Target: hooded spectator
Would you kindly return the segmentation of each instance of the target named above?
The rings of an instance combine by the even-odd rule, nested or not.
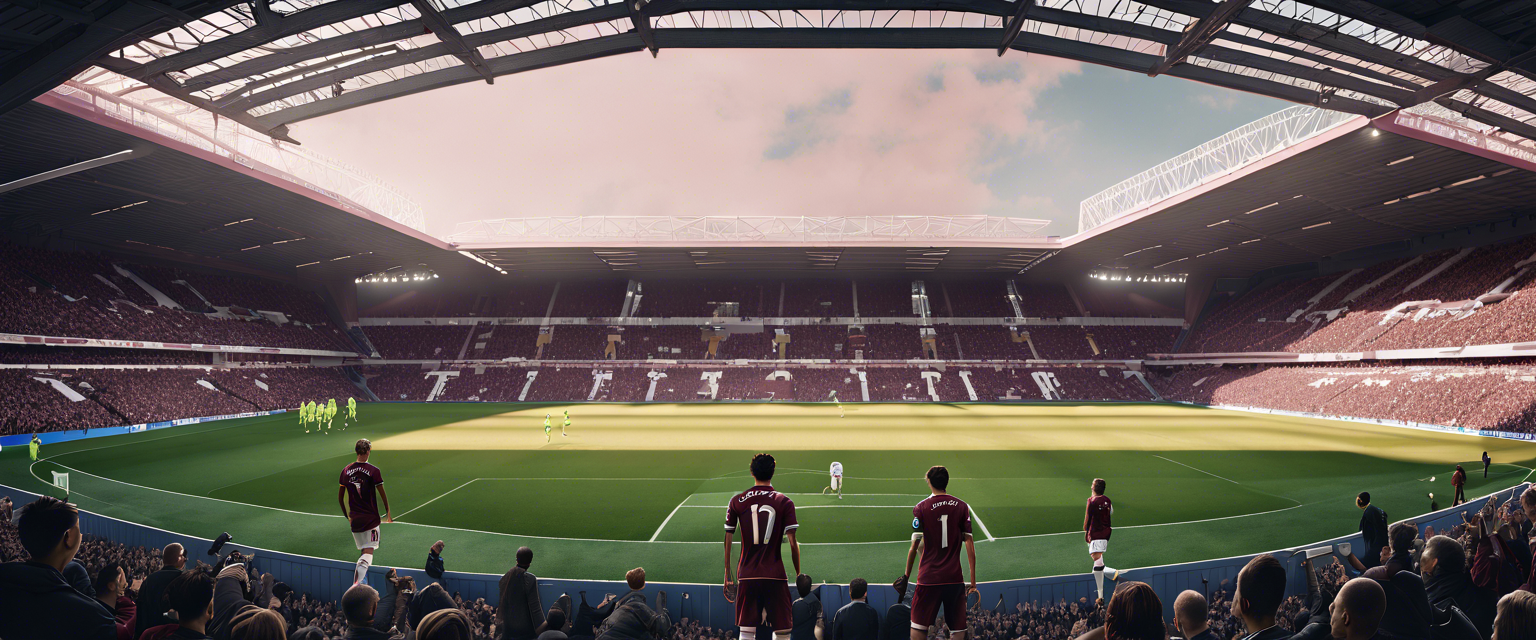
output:
[[[501,578],[499,586],[499,640],[533,640],[547,629],[544,613],[537,587],[537,578],[529,572],[534,553],[529,547],[520,547],[516,553],[516,565]]]
[[[85,640],[111,640],[117,638],[117,621],[112,610],[73,587],[64,577],[63,570],[79,551],[82,541],[77,510],[74,505],[44,495],[25,506],[17,521],[18,534],[22,545],[32,558],[26,562],[0,563],[0,625],[6,640],[46,639],[60,637]]]
[[[1490,637],[1496,609],[1496,600],[1492,593],[1473,584],[1466,562],[1465,551],[1459,542],[1452,538],[1442,535],[1433,537],[1427,542],[1420,561],[1421,574],[1424,578],[1427,597],[1432,605],[1444,612],[1454,605],[1467,616],[1485,640]]]

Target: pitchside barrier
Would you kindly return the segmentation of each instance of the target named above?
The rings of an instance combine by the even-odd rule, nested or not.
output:
[[[140,432],[175,426],[180,426],[229,419],[272,415],[286,413],[285,409],[203,417],[186,418],[160,422],[81,430],[54,431],[37,434],[42,444],[50,444],[92,438]],[[0,437],[0,448],[27,445],[31,440],[32,434],[26,433]]]
[[[337,600],[352,583],[354,563],[240,546],[240,523],[224,523],[214,526],[219,531],[227,530],[235,537],[225,550],[255,551],[254,570],[270,574],[298,591],[325,600]],[[1149,583],[1163,601],[1165,620],[1173,620],[1172,606],[1177,593],[1189,589],[1208,594],[1233,589],[1238,572],[1254,555],[1225,558],[1126,570],[1125,579]],[[979,583],[981,609],[1014,611],[1018,604],[1030,602],[1046,605],[1094,598],[1094,584],[1090,573]],[[720,584],[651,583],[643,590],[654,607],[658,592],[667,592],[667,607],[675,623],[685,617],[715,628],[734,627],[733,605],[724,599]],[[185,546],[189,563],[214,560],[206,554],[212,539],[172,532],[82,511],[81,530],[85,534],[125,545],[160,548],[174,541]],[[621,595],[628,590],[622,581],[547,579],[538,579],[540,595],[546,609],[563,593],[579,601],[578,592],[586,591],[588,602],[596,606],[606,592]],[[1359,533],[1273,553],[1289,571],[1288,595],[1305,595],[1306,588],[1301,550],[1350,542],[1358,554],[1364,548]],[[494,604],[497,600],[500,575],[446,572],[443,586],[470,601],[480,597]],[[1462,513],[1475,513],[1489,497],[1485,496],[1462,505],[1409,519],[1422,531],[1429,525],[1442,532],[1462,523]],[[897,576],[870,575],[869,603],[882,612],[894,602],[895,594],[888,584]],[[850,600],[846,585],[821,585],[817,588],[828,618]],[[17,507],[37,498],[36,494],[0,485],[0,495],[10,495]],[[371,568],[367,582],[388,595],[383,566]],[[433,581],[420,568],[398,567],[397,573],[414,577],[419,588]],[[1524,484],[1494,493],[1501,501],[1516,500]],[[443,558],[450,568],[455,560],[451,547]],[[1340,529],[1355,528],[1355,521],[1337,523]],[[1082,556],[1085,569],[1091,564],[1085,551]],[[1315,564],[1328,562],[1327,556],[1314,559]],[[424,563],[428,549],[419,550]],[[1352,495],[1341,495],[1339,500],[1351,500]]]

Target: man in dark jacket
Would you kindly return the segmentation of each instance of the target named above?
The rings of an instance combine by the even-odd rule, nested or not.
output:
[[[823,611],[822,603],[812,589],[812,580],[808,575],[800,574],[796,580],[796,587],[800,596],[792,605],[792,628],[790,634],[790,640],[817,640],[816,629],[822,625]]]
[[[896,602],[889,607],[882,621],[880,633],[880,640],[910,640],[910,619],[911,607],[905,603],[907,594],[905,590],[898,590]]]
[[[109,562],[98,572],[93,586],[97,600],[107,607],[113,610],[117,621],[117,640],[135,640],[137,607],[135,602],[126,595],[129,585],[126,573],[121,565]]]
[[[340,607],[347,624],[346,640],[403,640],[403,634],[380,631],[373,627],[379,599],[377,591],[364,583],[360,583],[348,589],[341,598]]]
[[[1388,516],[1383,510],[1371,504],[1371,498],[1369,492],[1360,492],[1357,497],[1356,503],[1358,508],[1363,510],[1359,530],[1363,537],[1366,548],[1364,556],[1358,556],[1361,563],[1365,569],[1382,565],[1380,556],[1382,551],[1389,544],[1387,528]]]
[[[829,640],[878,640],[880,629],[880,621],[878,611],[867,603],[867,581],[861,578],[855,578],[850,584],[850,602],[838,610],[831,626]]]
[[[522,546],[516,553],[516,565],[500,579],[498,640],[533,640],[547,628],[543,609],[537,587],[537,577],[528,572],[533,556],[532,549]]]
[[[430,547],[424,570],[427,575],[435,580],[442,581],[444,578],[445,564],[441,554],[445,547],[445,543],[441,540],[438,540]]]
[[[1200,593],[1192,590],[1185,590],[1177,596],[1174,603],[1174,614],[1175,626],[1185,640],[1220,640],[1217,636],[1209,630],[1209,608],[1207,599]]]
[[[145,629],[171,622],[165,618],[166,606],[163,600],[166,587],[173,580],[181,574],[186,561],[183,545],[177,543],[171,543],[162,550],[162,568],[145,578],[138,591],[139,597],[137,601],[139,609],[136,621],[136,630],[135,637],[142,634]]]
[[[558,607],[553,607],[546,613],[547,630],[540,634],[537,640],[568,640],[568,636],[562,629],[566,622],[566,616],[564,611]]]
[[[666,635],[672,625],[666,607],[665,591],[658,598],[658,611],[652,610],[648,605],[642,590],[645,585],[645,573],[643,568],[636,568],[625,574],[626,582],[631,591],[614,601],[612,613],[605,618],[596,640],[658,640]]]
[[[213,615],[215,581],[202,571],[183,573],[166,586],[164,598],[168,609],[177,613],[178,621],[168,636],[163,636],[168,640],[212,640],[207,631]],[[164,627],[150,627],[149,633],[153,634]]]
[[[1452,606],[1459,608],[1471,621],[1485,640],[1490,637],[1496,609],[1496,600],[1492,593],[1473,584],[1467,565],[1463,546],[1455,539],[1445,536],[1435,536],[1428,541],[1420,560],[1421,575],[1425,578],[1425,588],[1430,604],[1443,611]]]
[[[45,496],[23,507],[24,511],[16,521],[21,544],[32,557],[28,562],[0,563],[0,631],[5,640],[20,640],[66,638],[72,640],[112,640],[116,638],[116,620],[113,613],[94,598],[75,589],[65,578],[62,571],[80,549],[82,539],[76,507],[68,503]]]

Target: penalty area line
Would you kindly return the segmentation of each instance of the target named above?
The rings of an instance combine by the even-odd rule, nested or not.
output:
[[[648,541],[649,542],[656,542],[659,535],[672,518],[684,505],[692,496],[691,494],[683,499],[669,514],[655,531]]]

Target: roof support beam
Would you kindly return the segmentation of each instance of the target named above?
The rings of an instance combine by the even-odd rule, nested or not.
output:
[[[467,66],[474,70],[489,84],[494,84],[494,79],[484,57],[474,48],[465,43],[464,38],[433,4],[432,0],[412,0],[411,4],[417,9],[427,27],[446,45],[449,50]]]
[[[1415,92],[1415,105],[1437,100],[1454,94],[1459,91],[1469,89],[1493,98],[1536,113],[1536,99],[1487,81],[1487,79],[1511,67],[1536,59],[1536,48],[1501,62],[1492,64],[1473,74],[1459,74],[1424,87]]]
[[[141,75],[158,75],[170,71],[178,71],[197,66],[289,36],[385,10],[400,5],[400,0],[349,0],[345,2],[332,2],[301,10],[265,25],[258,25],[192,49],[144,63],[135,71]]]
[[[300,143],[290,137],[286,126],[273,126],[265,125],[244,110],[221,107],[210,100],[193,94],[183,88],[169,77],[163,74],[142,75],[142,66],[133,64],[116,57],[108,56],[96,60],[97,65],[135,79],[162,93],[244,125],[273,138],[296,144]]]
[[[997,55],[1001,56],[1010,49],[1020,33],[1029,16],[1031,10],[1035,4],[1035,0],[1014,0],[1016,5],[1014,11],[1004,26],[1004,35],[997,49]]]
[[[79,24],[91,24],[98,20],[98,16],[89,11],[63,4],[54,0],[10,0],[11,4],[38,11]]]
[[[650,22],[650,18],[644,10],[650,4],[649,0],[623,0],[628,8],[633,29],[640,37],[654,58],[658,56],[658,48],[655,42],[653,31]]]
[[[1493,125],[1503,130],[1536,141],[1536,125],[1529,124],[1509,118],[1501,114],[1483,109],[1473,105],[1447,98],[1443,98],[1435,101],[1449,109],[1474,120]]]
[[[1165,73],[1176,64],[1180,63],[1210,43],[1223,30],[1230,24],[1237,14],[1246,8],[1253,0],[1224,0],[1207,16],[1198,18],[1195,22],[1187,26],[1180,42],[1171,48],[1167,49],[1161,61],[1147,72],[1152,77]]]
[[[147,153],[130,149],[123,151],[43,172],[6,183],[0,184],[0,194],[98,167],[143,157]]]

